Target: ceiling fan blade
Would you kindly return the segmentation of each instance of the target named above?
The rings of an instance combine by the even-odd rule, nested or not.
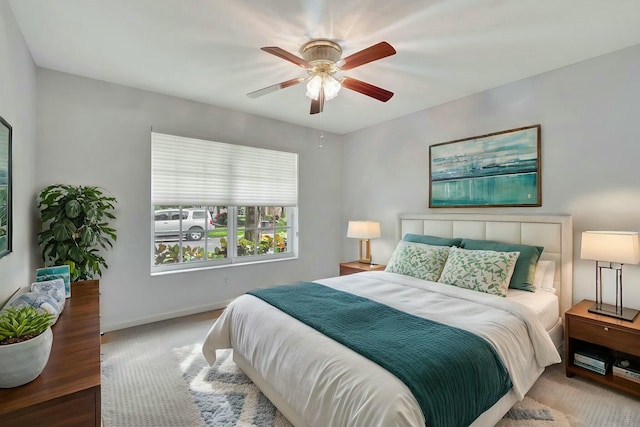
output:
[[[273,85],[251,92],[246,95],[251,98],[256,98],[274,92],[278,90],[287,88],[293,86],[302,82],[306,80],[305,78],[296,78],[289,80]]]
[[[395,54],[396,50],[388,43],[383,41],[346,57],[336,63],[343,70],[348,70],[370,62],[384,58]]]
[[[342,86],[346,88],[363,94],[384,102],[386,102],[393,97],[394,93],[381,88],[359,80],[348,77],[344,77],[341,82]]]
[[[324,96],[324,88],[322,88],[319,93],[318,95],[318,99],[316,100],[312,99],[311,104],[310,114],[315,114],[322,113],[324,106],[325,97]]]
[[[305,60],[285,50],[278,47],[262,47],[261,50],[272,54],[295,64],[303,68],[312,68],[311,64]]]

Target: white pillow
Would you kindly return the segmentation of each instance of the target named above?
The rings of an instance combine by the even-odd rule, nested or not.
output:
[[[439,278],[449,252],[449,246],[435,246],[404,241],[399,241],[384,271],[397,273],[435,282]]]
[[[520,252],[501,252],[486,250],[471,250],[452,247],[439,280],[439,282],[504,297],[505,296]]]
[[[541,260],[537,263],[536,267],[533,286],[537,289],[541,289],[556,293],[555,292],[554,284],[555,276],[555,271],[556,269],[554,261],[545,260]]]

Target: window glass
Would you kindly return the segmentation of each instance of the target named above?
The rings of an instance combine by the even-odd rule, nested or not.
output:
[[[201,219],[206,218],[206,211],[204,210],[198,210],[193,212],[193,218],[196,219]]]
[[[227,230],[225,226],[215,226],[211,212],[218,212],[221,207],[199,206],[176,206],[169,208],[161,206],[155,206],[154,242],[155,248],[154,265],[161,265],[181,263],[192,263],[209,261],[226,258],[226,246]],[[165,220],[167,211],[171,213],[171,220]]]
[[[288,211],[291,208],[268,206],[270,207],[248,206],[244,206],[237,210],[245,215],[238,215],[238,239],[237,256],[241,257],[270,255],[287,252],[287,241],[290,230],[287,223]]]

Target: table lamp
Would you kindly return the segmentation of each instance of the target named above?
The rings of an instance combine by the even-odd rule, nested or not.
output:
[[[373,221],[349,221],[348,224],[347,237],[360,239],[359,244],[359,258],[358,260],[360,263],[371,264],[370,239],[377,238],[381,236],[380,226],[379,222]],[[363,245],[365,249],[363,257]]]
[[[584,231],[582,236],[581,259],[596,260],[596,303],[587,311],[594,313],[631,321],[637,316],[638,310],[623,307],[622,290],[622,264],[640,264],[640,240],[637,232],[599,231]],[[615,305],[602,303],[602,268],[614,270],[616,275],[616,300]]]

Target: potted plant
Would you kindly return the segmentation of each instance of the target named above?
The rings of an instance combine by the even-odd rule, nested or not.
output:
[[[46,187],[39,193],[38,204],[42,225],[42,231],[38,233],[39,243],[45,267],[69,264],[71,281],[90,280],[102,274],[102,268],[108,269],[105,258],[99,253],[100,248],[111,249],[116,238],[116,230],[108,225],[115,217],[113,211],[117,202],[115,197],[109,196],[100,187],[90,186],[78,186],[57,184]]]
[[[30,306],[16,308],[11,307],[0,312],[0,388],[16,387],[27,383],[38,377],[48,362],[53,339],[51,328],[54,316],[48,312],[38,310]]]

